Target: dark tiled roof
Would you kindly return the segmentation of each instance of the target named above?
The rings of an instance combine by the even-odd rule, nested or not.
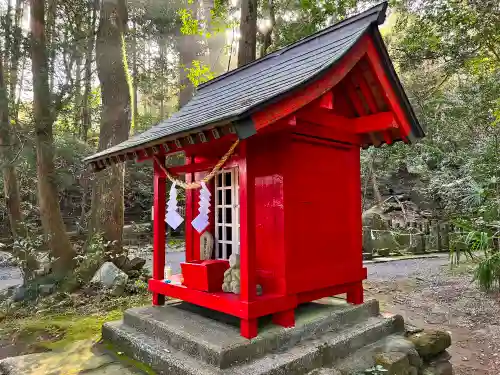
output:
[[[181,109],[169,118],[148,130],[106,150],[97,153],[85,160],[89,162],[100,159],[106,156],[116,155],[128,150],[145,145],[159,144],[171,136],[192,131],[213,124],[241,119],[275,99],[310,81],[339,61],[371,26],[383,23],[387,4],[384,2],[364,12],[325,29],[242,67],[220,76],[200,86],[195,96]]]

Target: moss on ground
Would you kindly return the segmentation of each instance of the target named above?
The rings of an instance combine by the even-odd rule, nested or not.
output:
[[[145,364],[134,359],[128,356],[124,353],[120,351],[114,346],[110,343],[106,342],[103,345],[106,350],[112,353],[123,363],[131,367],[135,368],[141,372],[147,375],[157,375],[155,371]]]
[[[151,300],[148,294],[139,296],[129,296],[105,303],[94,302],[90,298],[85,305],[77,308],[69,306],[64,309],[52,310],[43,310],[36,312],[36,307],[32,306],[32,314],[24,313],[20,315],[7,315],[0,325],[0,337],[7,342],[19,344],[30,352],[34,351],[62,349],[69,344],[85,339],[98,340],[101,334],[101,327],[104,322],[121,319],[124,310],[131,307],[145,305]],[[24,354],[22,351],[19,355]]]

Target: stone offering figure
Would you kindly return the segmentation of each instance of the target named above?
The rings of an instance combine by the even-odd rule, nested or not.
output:
[[[227,293],[240,294],[240,259],[239,254],[232,254],[229,259],[230,268],[225,271],[224,276],[224,281],[222,286],[222,290]],[[256,285],[256,291],[257,295],[262,295],[262,289],[261,285]]]

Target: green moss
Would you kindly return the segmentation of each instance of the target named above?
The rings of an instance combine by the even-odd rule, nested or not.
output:
[[[129,357],[122,352],[117,350],[111,343],[105,342],[104,346],[108,351],[113,352],[115,356],[119,358],[121,362],[127,365],[135,368],[147,375],[158,375],[149,366],[130,357]]]
[[[122,310],[115,310],[101,315],[79,316],[72,314],[67,314],[44,316],[38,316],[8,321],[2,330],[2,336],[10,336],[15,335],[17,339],[28,343],[32,341],[37,341],[37,346],[49,349],[61,349],[73,342],[88,339],[99,339],[101,328],[104,322],[120,319],[122,314]]]

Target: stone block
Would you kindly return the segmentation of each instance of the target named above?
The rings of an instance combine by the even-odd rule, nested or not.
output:
[[[408,251],[414,254],[421,254],[425,253],[425,238],[423,234],[415,234],[410,236],[411,239],[410,244]]]
[[[40,295],[45,296],[49,295],[53,293],[54,293],[56,287],[55,284],[41,284],[43,285],[39,285],[39,291]]]
[[[409,361],[408,357],[405,353],[399,352],[385,352],[374,354],[374,359],[375,363],[383,367],[388,370],[387,375],[408,375],[411,367]]]

